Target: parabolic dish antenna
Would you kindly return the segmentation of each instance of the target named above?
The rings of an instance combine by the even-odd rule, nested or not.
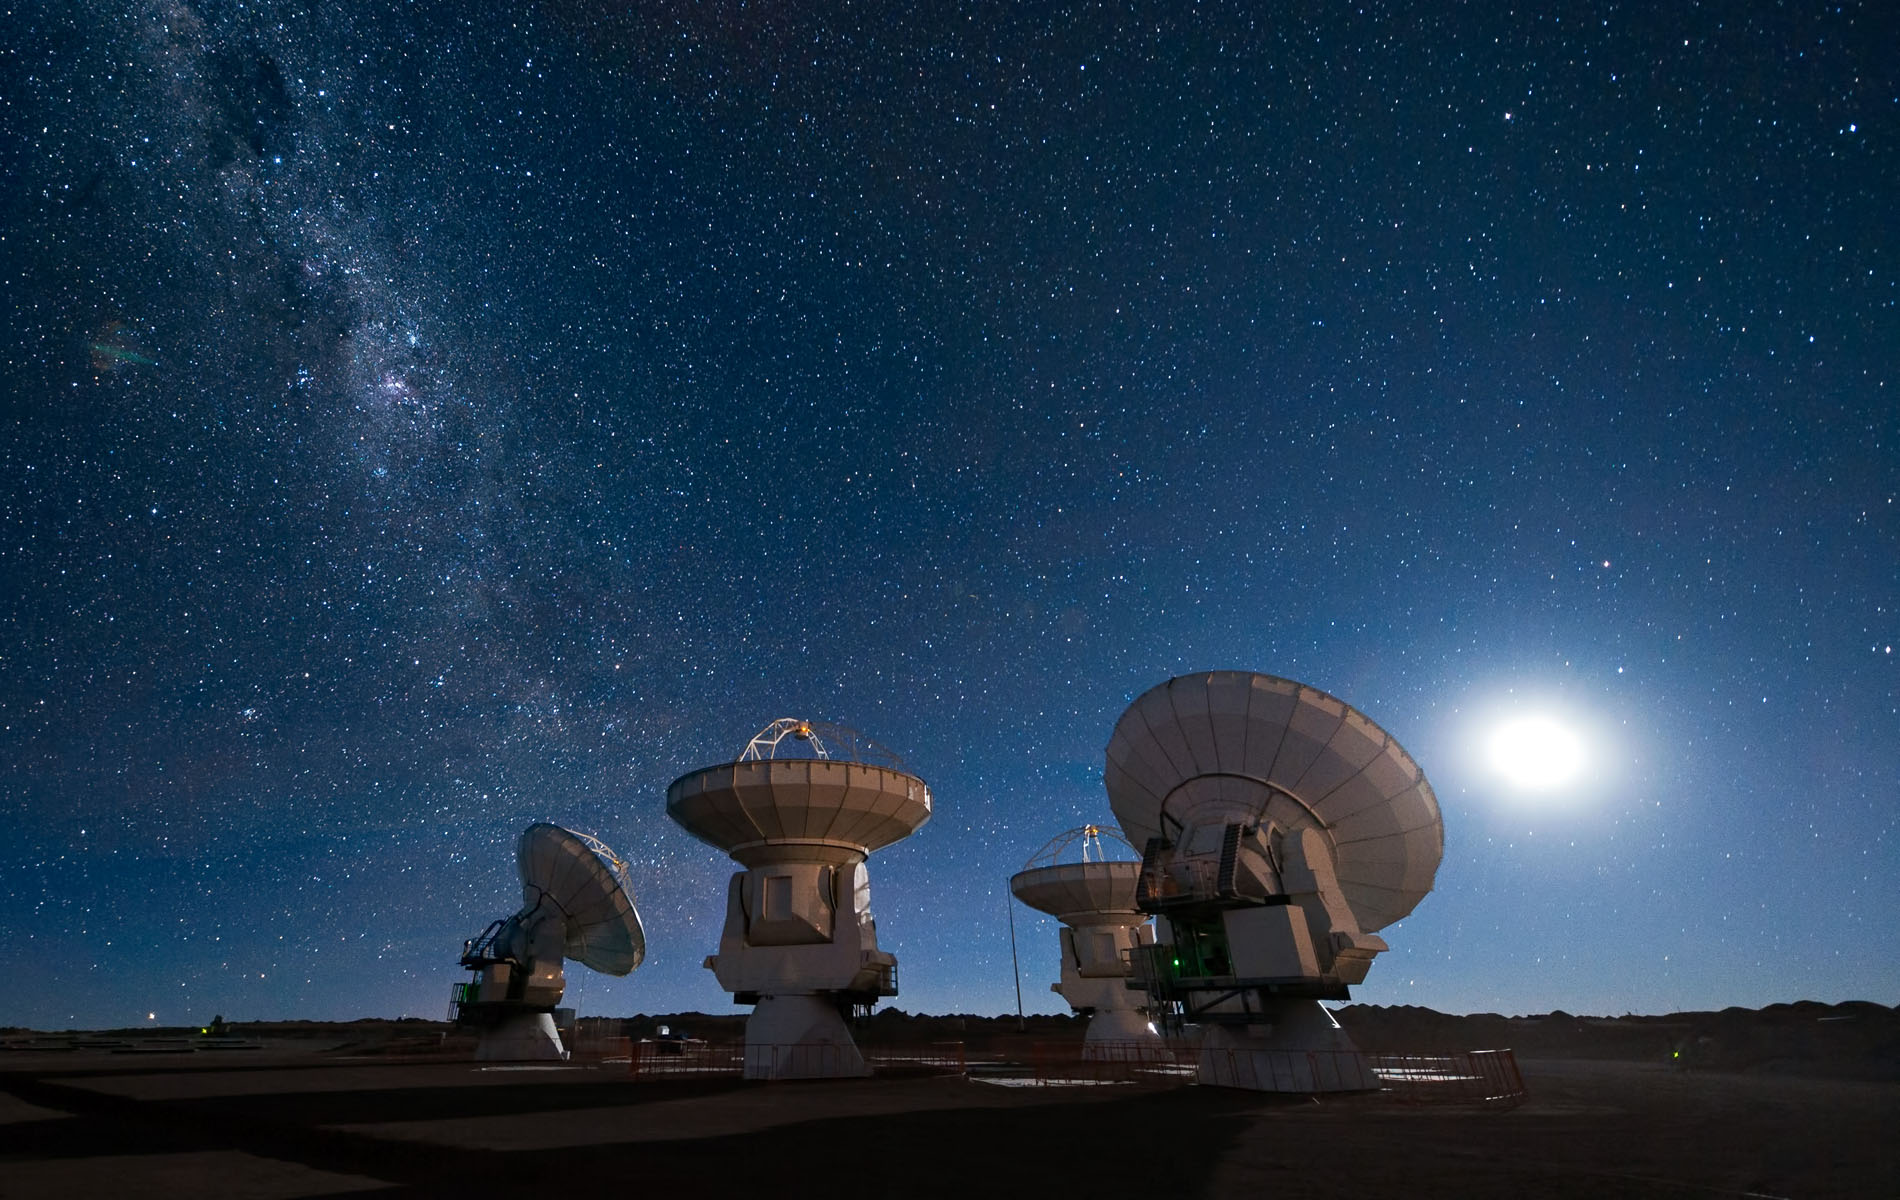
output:
[[[465,943],[461,963],[477,977],[455,988],[451,1004],[457,1025],[481,1029],[478,1059],[561,1059],[566,1057],[553,1017],[565,988],[564,961],[570,958],[605,974],[624,976],[640,965],[645,953],[644,933],[634,905],[624,862],[596,838],[546,822],[528,826],[517,843],[516,855],[524,906],[512,916],[492,923],[481,935]]]
[[[1050,986],[1077,1012],[1089,1016],[1083,1055],[1089,1059],[1146,1055],[1139,1047],[1159,1041],[1146,1009],[1147,995],[1129,988],[1130,951],[1154,944],[1154,929],[1137,904],[1137,887],[1142,865],[1127,841],[1112,830],[1091,824],[1060,834],[1040,849],[1010,881],[1011,891],[1023,904],[1059,918],[1060,980]],[[1107,853],[1118,851],[1126,857],[1110,860]]]
[[[1405,917],[1431,889],[1443,851],[1442,821],[1436,797],[1424,774],[1399,743],[1358,710],[1326,692],[1288,679],[1242,671],[1216,671],[1174,678],[1140,695],[1117,722],[1106,751],[1105,782],[1112,808],[1131,842],[1144,848],[1153,837],[1176,841],[1191,827],[1239,823],[1289,832],[1310,828],[1319,830],[1332,853],[1340,892],[1362,931],[1371,933]]]
[[[845,728],[785,717],[753,736],[738,760],[702,768],[678,777],[667,790],[667,814],[695,837],[726,852],[743,868],[728,883],[727,914],[717,953],[704,962],[737,1003],[756,1006],[747,1021],[745,1074],[749,1078],[830,1077],[869,1073],[844,1018],[897,993],[897,957],[879,948],[869,902],[867,855],[911,835],[931,818],[931,796],[924,781],[904,771],[892,755]],[[868,751],[884,762],[864,762]]]
[[[1136,887],[1141,865],[1139,852],[1117,831],[1092,824],[1060,833],[1033,855],[1011,880],[1011,891],[1027,906],[1062,919],[1068,914],[1138,914]],[[1118,854],[1115,860],[1108,859],[1110,853]]]
[[[696,837],[747,864],[784,857],[779,847],[794,845],[810,847],[827,846],[863,857],[911,835],[930,819],[930,792],[921,780],[898,769],[845,759],[825,758],[753,758],[701,769],[676,779],[667,790],[668,815]]]
[[[1171,679],[1140,695],[1117,721],[1106,750],[1104,784],[1125,834],[1144,849],[1136,904],[1156,917],[1156,945],[1131,952],[1132,973],[1164,1022],[1202,1025],[1200,1076],[1205,1083],[1280,1091],[1354,1090],[1372,1085],[1363,1060],[1320,1001],[1346,999],[1387,945],[1375,932],[1405,917],[1431,889],[1443,851],[1442,821],[1433,791],[1415,762],[1391,736],[1350,705],[1320,690],[1278,676],[1218,670]]]
[[[624,977],[640,965],[646,952],[643,928],[631,898],[632,890],[625,863],[595,837],[548,823],[530,825],[517,844],[517,862],[528,910],[542,900],[560,910],[566,929],[564,956],[605,974]]]

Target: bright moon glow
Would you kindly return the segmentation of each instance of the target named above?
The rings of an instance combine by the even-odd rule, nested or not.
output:
[[[1491,763],[1512,785],[1528,790],[1547,790],[1559,787],[1573,779],[1582,768],[1583,746],[1576,734],[1546,717],[1527,717],[1513,720],[1499,727],[1490,740],[1489,747]]]

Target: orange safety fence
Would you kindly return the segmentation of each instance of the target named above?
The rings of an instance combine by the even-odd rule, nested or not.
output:
[[[1171,1041],[1076,1043],[1037,1043],[1030,1054],[1034,1083],[1047,1086],[1117,1083],[1163,1087],[1194,1083],[1285,1093],[1375,1092],[1408,1104],[1460,1103],[1508,1106],[1521,1102],[1528,1094],[1513,1053],[1507,1049],[1431,1055],[1369,1054],[1356,1051],[1322,1051],[1202,1047]]]
[[[1202,1046],[1198,1058],[1200,1081],[1211,1085],[1272,1092],[1309,1093],[1377,1090],[1379,1083],[1364,1054],[1354,1051],[1292,1050]]]
[[[1111,1083],[1141,1084],[1151,1086],[1174,1086],[1194,1081],[1197,1060],[1195,1048],[1180,1042],[1152,1040],[1042,1043],[1031,1046],[1031,1064],[1035,1083],[1046,1086],[1083,1085]]]
[[[1397,1099],[1412,1103],[1469,1103],[1508,1107],[1522,1102],[1529,1094],[1512,1050],[1504,1049],[1433,1055],[1404,1055],[1380,1054],[1364,1056],[1380,1081],[1381,1090]]]
[[[861,1048],[866,1059],[878,1073],[923,1073],[965,1075],[968,1070],[966,1046],[962,1041],[947,1041],[914,1046],[866,1046]]]
[[[965,1074],[968,1066],[963,1042],[948,1042],[906,1047],[856,1046],[822,1043],[748,1045],[740,1042],[712,1042],[689,1039],[642,1039],[629,1042],[627,1056],[629,1076],[644,1079],[737,1076],[756,1079],[783,1079],[845,1077],[862,1074],[915,1073]]]
[[[710,1042],[694,1039],[636,1039],[629,1043],[628,1073],[638,1078],[742,1075],[744,1066],[744,1043]]]
[[[631,1039],[623,1036],[592,1036],[583,1034],[575,1036],[569,1043],[570,1062],[596,1064],[625,1060],[629,1056]]]
[[[1373,1092],[1409,1104],[1476,1104],[1507,1107],[1524,1101],[1528,1091],[1511,1049],[1425,1055],[1202,1047],[1172,1039],[1117,1042],[1037,1042],[1029,1048],[1032,1082],[1046,1087],[1115,1084],[1166,1087],[1195,1083],[1278,1092]],[[909,1046],[843,1046],[827,1043],[747,1046],[744,1042],[610,1037],[577,1041],[574,1061],[611,1064],[626,1061],[630,1077],[642,1079],[726,1077],[789,1079],[878,1074],[968,1074],[968,1057],[962,1041]]]

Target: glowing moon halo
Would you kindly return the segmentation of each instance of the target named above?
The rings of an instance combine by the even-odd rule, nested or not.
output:
[[[1584,750],[1582,741],[1574,732],[1548,717],[1528,716],[1513,719],[1498,727],[1489,739],[1488,750],[1491,764],[1509,783],[1523,790],[1546,791],[1566,785],[1579,774],[1583,766]]]

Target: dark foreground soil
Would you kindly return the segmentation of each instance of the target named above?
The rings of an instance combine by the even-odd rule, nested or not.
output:
[[[1510,1110],[1399,1106],[1372,1096],[1296,1100],[1200,1087],[1006,1087],[953,1076],[753,1085],[736,1080],[630,1081],[622,1068],[484,1069],[469,1063],[350,1058],[278,1047],[243,1055],[124,1056],[104,1052],[14,1053],[0,1060],[0,1197],[117,1195],[297,1197],[352,1194],[526,1196],[1005,1196],[1302,1197],[1900,1196],[1900,1084],[1672,1068],[1651,1062],[1523,1059],[1530,1100]]]

